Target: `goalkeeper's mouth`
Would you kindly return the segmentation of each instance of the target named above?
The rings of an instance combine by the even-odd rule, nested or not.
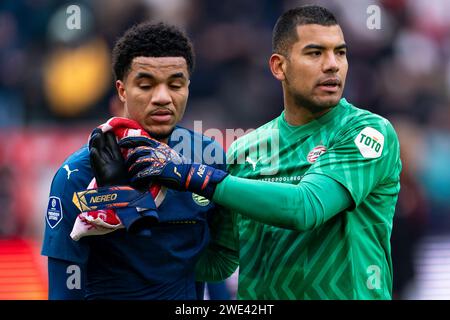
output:
[[[173,112],[167,109],[159,109],[150,113],[150,117],[153,122],[158,123],[166,123],[171,121],[174,115]]]
[[[341,88],[341,84],[342,84],[339,78],[337,77],[332,77],[323,80],[318,83],[317,86],[319,89],[328,93],[334,93],[339,92],[339,91]]]

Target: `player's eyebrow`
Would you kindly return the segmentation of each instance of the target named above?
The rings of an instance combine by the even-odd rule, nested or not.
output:
[[[186,79],[186,77],[183,72],[178,72],[173,74],[168,78],[179,78]]]
[[[142,71],[137,73],[135,78],[136,80],[143,79],[148,79],[152,80],[157,78],[152,74],[148,72],[142,72]],[[178,78],[186,79],[186,77],[183,72],[176,72],[178,73],[171,74],[169,77],[169,79]]]
[[[314,44],[308,44],[302,49],[305,50],[315,49],[318,50],[325,50],[326,48],[325,46]],[[347,45],[344,43],[335,47],[334,50],[338,50],[347,49]]]
[[[155,78],[151,73],[145,72],[138,72],[135,77],[136,81],[137,80],[144,78],[151,79],[155,79]]]

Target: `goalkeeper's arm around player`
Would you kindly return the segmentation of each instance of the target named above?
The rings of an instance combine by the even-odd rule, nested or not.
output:
[[[322,224],[338,213],[353,205],[350,194],[340,183],[324,175],[316,174],[306,175],[298,185],[285,184],[252,180],[230,176],[225,172],[203,164],[190,163],[165,144],[149,138],[140,138],[129,137],[122,139],[119,143],[120,147],[132,149],[128,156],[126,163],[131,179],[131,183],[135,185],[146,185],[153,179],[164,185],[177,190],[190,191],[204,196],[229,209],[235,210],[241,214],[264,223],[295,230],[308,230]]]

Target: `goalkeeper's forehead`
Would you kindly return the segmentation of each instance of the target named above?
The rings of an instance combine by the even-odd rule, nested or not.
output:
[[[304,25],[300,25],[296,26],[297,40],[295,44],[299,45],[303,47],[311,43],[320,45],[326,47],[332,47],[339,46],[345,43],[344,35],[342,30],[339,25],[324,26],[316,24],[308,24]]]

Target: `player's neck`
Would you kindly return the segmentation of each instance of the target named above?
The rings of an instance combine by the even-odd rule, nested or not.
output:
[[[320,117],[329,111],[332,108],[322,108],[315,105],[310,101],[299,96],[294,96],[283,84],[284,107],[285,115],[285,119],[288,124],[292,126],[299,126],[304,125]]]
[[[309,109],[305,107],[299,106],[298,105],[285,103],[284,112],[285,110],[285,119],[288,124],[292,126],[299,126],[304,125],[320,117],[329,111],[331,108],[324,109],[317,112],[313,112]]]

